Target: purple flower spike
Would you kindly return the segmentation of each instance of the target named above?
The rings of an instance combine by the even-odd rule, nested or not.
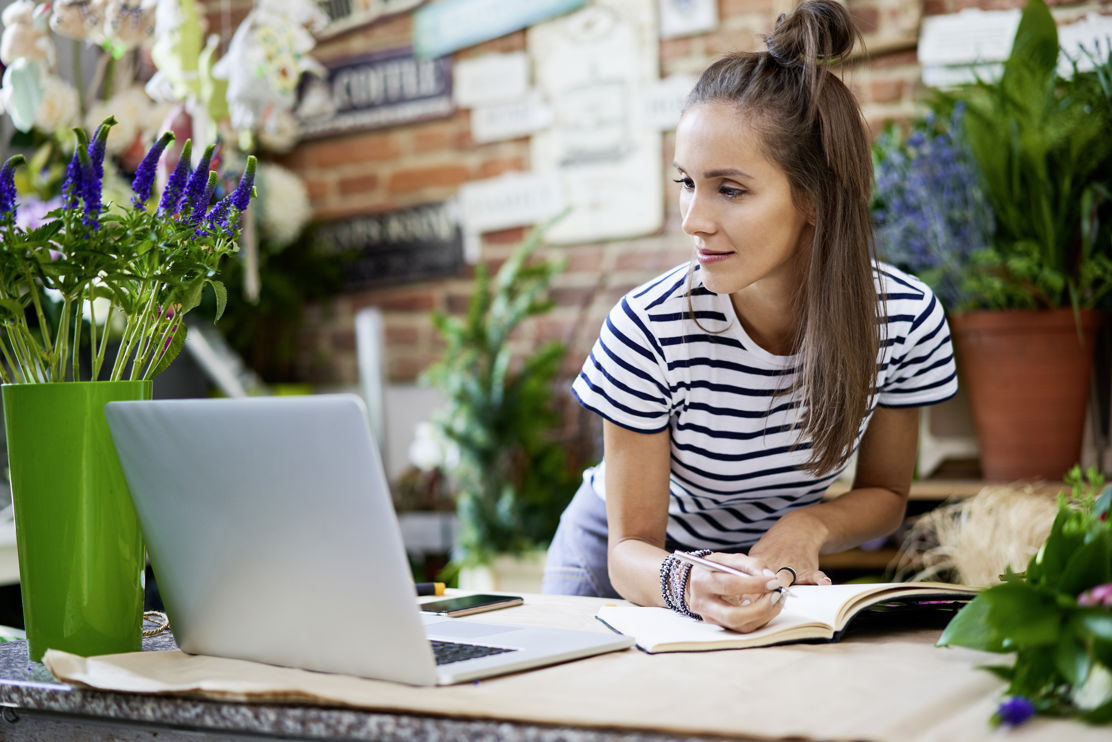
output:
[[[160,214],[173,214],[191,172],[190,160],[191,156],[191,140],[187,139],[184,144],[176,166],[169,178],[161,198],[158,210]]]
[[[8,222],[15,219],[16,213],[16,202],[17,192],[14,182],[14,169],[25,162],[25,156],[18,154],[9,158],[0,169],[0,221]]]
[[[209,171],[207,181],[204,189],[199,197],[192,203],[189,213],[190,224],[198,228],[205,216],[218,182],[218,174],[214,171]]]
[[[201,197],[208,180],[211,160],[216,145],[210,144],[206,148],[198,165],[188,180],[177,206],[178,211],[184,215],[191,214]]]
[[[210,234],[214,233],[221,234],[229,234],[234,231],[228,220],[231,207],[231,196],[226,196],[211,208],[206,216],[206,224],[205,231]]]
[[[82,185],[82,192],[85,208],[84,223],[95,230],[99,228],[99,216],[102,209],[102,187],[104,174],[103,163],[106,151],[106,142],[109,130],[117,122],[113,116],[109,116],[98,128],[93,140],[88,144],[88,175]]]
[[[102,182],[104,173],[103,168],[103,163],[106,152],[106,143],[110,128],[116,124],[117,122],[114,116],[110,116],[101,123],[88,147],[89,154],[94,174],[98,183]]]
[[[255,156],[248,156],[246,166],[244,172],[236,188],[231,195],[231,205],[239,212],[245,211],[250,202],[255,174],[256,174],[257,162]]]
[[[85,181],[92,175],[91,164],[88,153],[88,140],[87,135],[83,129],[78,128],[74,129],[77,142],[72,159],[67,167],[66,173],[62,188],[63,202],[66,209],[73,209],[83,197]]]
[[[1033,703],[1027,698],[1022,696],[1012,696],[1001,702],[993,719],[996,724],[1014,727],[1023,724],[1033,716],[1035,711]]]
[[[135,195],[131,201],[135,209],[142,209],[151,195],[159,161],[166,148],[174,139],[174,135],[170,132],[165,132],[149,149],[137,169],[132,184],[132,189]]]

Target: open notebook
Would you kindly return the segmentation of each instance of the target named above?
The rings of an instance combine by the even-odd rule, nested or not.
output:
[[[639,647],[647,652],[700,651],[758,647],[798,641],[836,641],[853,618],[866,609],[889,603],[920,603],[930,605],[968,600],[977,593],[978,588],[937,582],[905,583],[842,584],[825,586],[794,585],[782,611],[766,626],[750,633],[737,633],[714,624],[687,618],[665,608],[632,606],[606,605],[595,614],[597,618],[615,630],[634,639]]]

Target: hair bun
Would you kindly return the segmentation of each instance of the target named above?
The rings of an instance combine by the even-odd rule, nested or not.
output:
[[[817,64],[837,62],[849,54],[860,34],[846,8],[834,0],[806,0],[790,13],[782,15],[778,18],[774,32],[765,37],[769,55],[782,64],[808,66]]]

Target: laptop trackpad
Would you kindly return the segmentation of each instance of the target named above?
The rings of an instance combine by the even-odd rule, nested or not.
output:
[[[474,638],[496,634],[505,634],[518,628],[504,625],[466,622],[453,619],[445,620],[426,622],[426,631],[430,636],[461,639]]]

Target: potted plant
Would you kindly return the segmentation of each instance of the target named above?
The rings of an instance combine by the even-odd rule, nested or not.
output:
[[[210,208],[217,176],[209,171],[210,147],[195,172],[190,164],[189,141],[155,208],[149,206],[158,160],[173,137],[166,133],[152,146],[135,173],[131,206],[102,203],[105,143],[114,119],[109,117],[90,140],[84,130],[76,129],[77,145],[63,184],[61,205],[30,231],[18,225],[14,173],[23,156],[11,157],[0,169],[0,376],[16,526],[24,614],[31,659],[39,659],[49,646],[85,655],[139,649],[143,599],[144,552],[136,518],[102,411],[109,400],[150,398],[153,377],[166,368],[184,345],[186,328],[182,320],[209,286],[222,309],[225,291],[215,274],[223,258],[237,250],[238,216],[252,199],[255,162],[251,157],[237,188]],[[56,322],[46,316],[52,303],[58,308]],[[119,340],[114,359],[105,351]]]
[[[550,342],[517,359],[511,343],[513,332],[524,319],[547,312],[553,305],[544,295],[561,266],[556,260],[530,261],[540,242],[543,227],[538,227],[517,247],[492,280],[484,264],[478,266],[466,315],[460,317],[437,313],[432,321],[447,345],[442,358],[427,370],[423,378],[443,392],[447,404],[433,422],[447,441],[450,466],[446,472],[455,492],[460,530],[452,563],[464,570],[527,554],[538,575],[541,562],[536,552],[550,541],[561,513],[574,492],[576,478],[567,470],[563,448],[553,437],[560,420],[553,403],[553,382],[566,351],[562,343]],[[495,580],[480,586],[490,589],[518,589]]]
[[[992,213],[992,229],[985,243],[970,250],[938,246],[950,259],[942,283],[932,283],[946,301],[963,381],[967,388],[980,445],[982,472],[989,480],[1058,479],[1079,459],[1100,304],[1112,286],[1112,239],[1109,176],[1112,171],[1112,60],[1095,60],[1097,70],[1059,77],[1056,23],[1042,0],[1031,0],[1025,7],[1010,56],[998,81],[985,80],[934,96],[931,104],[940,121],[947,122],[950,136],[969,152],[978,186]],[[928,270],[925,279],[938,281]]]

